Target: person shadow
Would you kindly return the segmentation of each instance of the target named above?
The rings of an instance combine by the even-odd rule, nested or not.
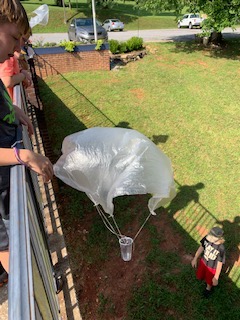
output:
[[[224,231],[224,235],[226,252],[226,262],[223,269],[226,274],[230,273],[235,263],[239,266],[240,264],[240,252],[239,248],[240,240],[240,217],[236,216],[232,222],[228,220],[217,221],[217,223],[221,225]]]
[[[186,185],[182,186],[178,184],[179,185],[177,194],[170,204],[166,209],[169,215],[172,217],[178,212],[179,212],[186,207],[193,201],[196,203],[200,202],[199,201],[199,195],[198,190],[205,188],[204,183],[200,182],[194,185]]]

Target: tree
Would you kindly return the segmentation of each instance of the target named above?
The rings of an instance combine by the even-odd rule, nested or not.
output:
[[[95,0],[96,7],[97,6],[101,8],[106,9],[107,9],[112,7],[114,3],[114,0]],[[93,2],[91,1],[93,0],[88,0],[89,3]]]
[[[218,41],[221,37],[221,33],[224,28],[229,27],[234,29],[239,21],[240,17],[240,0],[137,0],[136,2],[139,7],[145,9],[150,10],[153,12],[159,12],[169,10],[174,10],[178,17],[182,12],[183,8],[187,8],[188,12],[202,12],[207,15],[207,19],[205,21],[203,25],[203,35],[209,36],[214,40]]]
[[[62,7],[63,5],[63,0],[55,0],[55,4],[58,6]]]
[[[180,15],[182,10],[186,5],[187,0],[136,0],[136,6],[140,7],[138,8],[148,10],[154,13],[157,13],[165,11],[174,10],[177,16]]]

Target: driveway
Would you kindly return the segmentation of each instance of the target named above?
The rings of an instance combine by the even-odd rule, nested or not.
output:
[[[195,39],[195,35],[202,31],[199,29],[192,29],[184,28],[179,29],[169,29],[149,30],[145,30],[125,31],[121,32],[117,31],[108,33],[110,39],[114,39],[120,41],[124,41],[134,36],[143,38],[144,42],[149,42],[172,41],[187,41]],[[58,43],[62,40],[68,40],[68,36],[67,33],[42,33],[40,34],[33,34],[31,39],[34,44],[38,43],[43,44],[47,42],[53,42]],[[222,35],[226,38],[240,38],[240,28],[238,28],[234,31],[230,28],[225,28]]]

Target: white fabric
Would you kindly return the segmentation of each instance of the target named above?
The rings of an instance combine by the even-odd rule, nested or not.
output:
[[[112,216],[114,211],[113,198],[119,196],[124,195],[143,194],[150,193],[152,196],[149,201],[148,206],[151,213],[155,214],[154,210],[172,200],[176,194],[171,163],[168,157],[150,140],[142,134],[134,130],[121,128],[102,128],[97,127],[81,131],[68,136],[64,140],[62,146],[62,155],[54,166],[54,172],[56,176],[75,189],[85,192],[95,205],[100,204],[105,212]]]

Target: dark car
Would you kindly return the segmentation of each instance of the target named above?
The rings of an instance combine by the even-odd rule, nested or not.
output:
[[[94,35],[94,30],[93,19],[91,18],[76,18],[71,21],[68,31],[68,36],[70,41],[78,41],[88,43],[92,42],[95,40]],[[96,20],[97,39],[102,39],[107,41],[108,39],[107,31],[102,27],[100,22]]]

